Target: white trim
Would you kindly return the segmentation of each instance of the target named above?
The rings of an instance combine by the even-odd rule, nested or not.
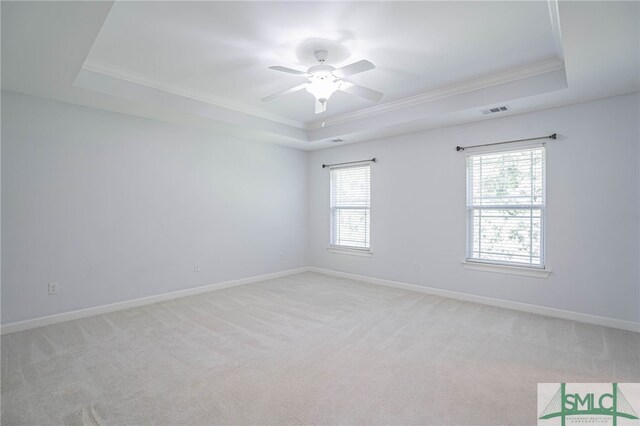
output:
[[[287,276],[310,271],[327,275],[395,288],[454,299],[461,300],[509,309],[541,315],[620,329],[635,332],[640,332],[640,323],[593,315],[571,311],[476,295],[435,288],[337,271],[316,267],[303,267],[294,269],[224,282],[152,296],[58,314],[2,325],[0,329],[3,335],[58,323],[132,308],[228,288]]]
[[[420,94],[408,97],[348,113],[311,122],[307,124],[306,129],[311,130],[318,129],[363,118],[368,118],[373,115],[391,112],[440,99],[454,96],[499,85],[556,71],[565,69],[564,61],[560,59],[552,59],[500,73],[494,73],[488,76],[437,89]]]
[[[496,146],[477,147],[476,152],[465,152],[466,164],[466,207],[467,211],[466,218],[466,252],[467,262],[462,263],[464,268],[491,272],[506,273],[544,278],[548,278],[549,274],[540,273],[540,269],[544,269],[546,240],[546,141],[536,141],[521,141],[510,144]],[[482,205],[473,205],[473,172],[474,168],[470,161],[474,157],[478,157],[511,152],[530,151],[541,150],[542,160],[542,196],[540,204],[506,205]],[[533,209],[540,210],[540,267],[524,265],[513,265],[506,262],[479,259],[473,257],[474,221],[475,210],[493,209],[520,210],[531,210],[531,222],[529,226],[533,227]],[[529,256],[533,255],[533,237],[531,235]],[[482,162],[479,170],[482,172]],[[533,192],[533,182],[530,188]]]
[[[541,278],[548,278],[552,271],[540,268],[515,266],[493,263],[466,261],[460,261],[464,269],[481,271],[508,274]]]
[[[298,268],[228,281],[151,296],[104,305],[61,313],[2,325],[0,329],[0,334],[3,335],[31,329],[38,327],[74,320],[137,307],[204,293],[208,292],[287,276],[308,271],[308,267]]]
[[[564,52],[562,42],[562,37],[560,20],[559,11],[558,0],[548,0],[549,11],[550,19],[554,41],[557,58],[564,59]]]
[[[82,69],[151,88],[224,108],[287,125],[300,129],[305,129],[305,124],[301,122],[265,112],[257,108],[253,107],[225,98],[215,96],[205,92],[171,84],[164,84],[146,77],[142,75],[120,67],[98,61],[87,59],[83,65]]]
[[[309,271],[342,278],[355,280],[372,284],[412,291],[454,299],[525,312],[551,317],[614,328],[635,332],[640,332],[640,323],[599,316],[577,312],[518,302],[476,295],[395,281],[360,275],[353,274],[316,267],[308,267]]]
[[[266,112],[260,109],[201,91],[171,84],[164,84],[132,71],[113,65],[91,59],[87,59],[83,65],[82,69],[188,98],[258,117],[304,130],[314,130],[363,118],[368,118],[373,115],[391,112],[440,99],[458,95],[544,74],[551,72],[565,69],[564,61],[559,58],[544,61],[500,73],[494,73],[488,76],[433,90],[427,92],[344,114],[310,122],[301,122]]]
[[[328,246],[327,251],[331,253],[351,255],[356,256],[367,257],[371,257],[373,253],[371,250],[365,249],[350,248],[346,247]]]

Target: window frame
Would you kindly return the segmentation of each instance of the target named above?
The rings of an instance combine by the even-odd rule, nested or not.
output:
[[[371,205],[371,162],[367,161],[364,162],[354,163],[347,165],[329,166],[329,243],[327,250],[332,253],[354,255],[367,257],[372,255],[371,223],[372,219],[371,214],[372,210]],[[334,207],[332,204],[332,189],[333,187],[331,177],[332,171],[338,169],[344,169],[361,167],[365,166],[369,168],[369,201],[368,208],[359,206],[351,207]],[[368,247],[362,247],[334,244],[336,227],[334,217],[335,219],[334,211],[340,209],[361,209],[369,211],[368,242]]]
[[[469,269],[478,269],[498,272],[498,267],[505,270],[500,272],[511,273],[508,271],[527,270],[539,271],[546,278],[550,272],[547,268],[546,249],[547,189],[547,164],[547,151],[545,142],[532,142],[503,147],[487,147],[465,151],[465,178],[466,200],[465,204],[466,212],[466,241],[465,260],[462,264],[471,265],[464,268]],[[540,211],[540,265],[536,264],[485,259],[472,257],[473,251],[473,214],[477,207],[473,207],[470,201],[471,197],[471,191],[469,187],[469,157],[475,156],[496,154],[528,150],[542,148],[542,200],[540,204],[530,204],[519,206],[512,206],[516,209],[529,210],[534,208]],[[515,273],[519,275],[529,275],[526,273]],[[477,268],[472,266],[477,264]]]

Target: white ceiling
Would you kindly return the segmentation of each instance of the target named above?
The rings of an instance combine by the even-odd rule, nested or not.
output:
[[[261,102],[261,98],[304,82],[304,78],[268,70],[269,65],[283,65],[304,70],[316,63],[312,51],[322,48],[329,51],[328,63],[338,67],[364,58],[376,63],[377,69],[350,78],[354,82],[385,92],[384,103],[483,76],[557,58],[548,4],[537,2],[403,2],[399,3],[383,2],[195,2],[191,3],[159,2],[117,2],[111,10],[89,54],[88,61],[136,75],[168,88],[179,87],[213,98],[221,98],[300,122],[316,121],[313,97],[304,90],[269,103]],[[329,102],[325,118],[371,106],[371,102],[348,94],[338,93]]]
[[[548,1],[526,2],[115,2],[2,2],[2,88],[88,106],[229,133],[243,137],[310,149],[327,147],[327,140],[338,137],[348,143],[456,123],[487,119],[478,110],[507,102],[513,114],[640,90],[640,2],[562,2]],[[303,69],[312,64],[312,51],[320,46],[329,49],[329,63],[338,66],[369,58],[378,68],[354,77],[353,81],[386,93],[378,105],[340,92],[330,99],[328,112],[319,116],[313,115],[313,98],[304,91],[265,105],[258,99],[301,82],[299,78],[267,69],[275,64]]]

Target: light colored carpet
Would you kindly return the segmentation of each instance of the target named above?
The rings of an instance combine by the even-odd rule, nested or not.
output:
[[[2,424],[156,424],[160,425],[243,424],[536,424],[536,387],[538,382],[640,382],[640,334],[555,319],[309,273],[292,276],[2,336]]]

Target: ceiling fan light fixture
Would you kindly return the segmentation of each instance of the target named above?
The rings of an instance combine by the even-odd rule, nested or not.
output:
[[[326,102],[340,87],[340,82],[336,80],[330,73],[325,73],[331,77],[324,76],[320,76],[321,73],[317,73],[309,77],[310,82],[305,89],[314,96],[317,101]]]
[[[353,83],[344,79],[349,76],[367,71],[375,68],[374,64],[366,60],[361,60],[337,69],[335,67],[325,64],[328,54],[326,50],[319,50],[314,52],[319,64],[309,68],[306,72],[290,68],[279,66],[273,66],[268,68],[278,71],[296,75],[307,78],[308,83],[298,85],[261,99],[268,102],[285,95],[304,89],[315,97],[315,113],[320,114],[326,111],[329,98],[338,90],[368,99],[377,103],[382,97],[382,93]]]

